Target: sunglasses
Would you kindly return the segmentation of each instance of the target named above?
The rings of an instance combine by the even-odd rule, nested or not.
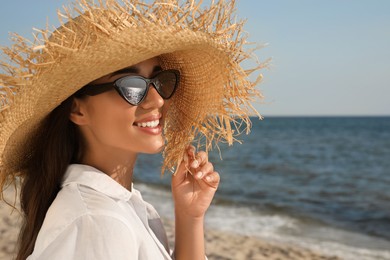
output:
[[[163,99],[168,99],[172,97],[179,83],[180,76],[180,72],[177,70],[164,70],[152,78],[145,78],[141,76],[137,75],[124,76],[114,81],[115,82],[93,85],[86,85],[74,94],[79,97],[84,95],[93,96],[103,93],[110,90],[114,88],[125,101],[132,105],[137,106],[144,100],[147,95],[150,85],[152,85]]]

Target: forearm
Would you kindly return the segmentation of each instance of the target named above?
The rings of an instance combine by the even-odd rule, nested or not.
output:
[[[177,213],[175,215],[175,259],[180,260],[205,260],[205,253],[204,230],[204,217],[194,218],[181,214]]]

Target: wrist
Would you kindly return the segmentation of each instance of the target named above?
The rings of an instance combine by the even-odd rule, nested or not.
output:
[[[200,223],[204,224],[205,215],[203,214],[198,216],[194,216],[182,211],[175,210],[175,218],[176,220],[188,223],[194,223],[192,224]]]
[[[204,215],[196,217],[192,216],[187,213],[180,211],[175,211],[175,259],[205,259],[205,252],[204,229]]]

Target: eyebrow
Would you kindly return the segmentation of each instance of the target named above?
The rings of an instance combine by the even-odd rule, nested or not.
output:
[[[129,74],[127,73],[134,74],[139,74],[139,68],[135,67],[127,67],[129,68],[125,68],[112,73],[109,77],[109,78],[113,78],[111,77],[121,74]],[[153,68],[152,75],[158,72],[162,71],[162,67],[158,65]]]

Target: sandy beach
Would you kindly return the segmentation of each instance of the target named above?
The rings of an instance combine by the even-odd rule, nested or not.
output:
[[[298,247],[289,245],[271,243],[252,237],[232,234],[215,230],[206,230],[206,249],[207,255],[210,260],[226,260],[230,259],[239,260],[266,260],[295,260],[313,260],[340,259],[336,257],[326,256]],[[6,260],[13,259],[16,243],[21,221],[18,212],[12,209],[2,201],[0,203],[0,260]],[[174,226],[172,220],[164,219],[165,226],[167,230],[168,237],[171,243],[174,244]],[[8,189],[4,194],[6,199],[11,203],[14,199],[14,195],[12,189]]]
[[[216,230],[211,230],[207,229],[205,238],[206,240],[206,253],[209,260],[310,260],[336,260],[341,258],[329,256],[324,256],[314,252],[302,248],[279,244],[274,244],[266,242],[254,237],[237,235]],[[172,221],[165,220],[165,225],[169,239],[173,243],[174,239],[173,234],[174,227]]]

